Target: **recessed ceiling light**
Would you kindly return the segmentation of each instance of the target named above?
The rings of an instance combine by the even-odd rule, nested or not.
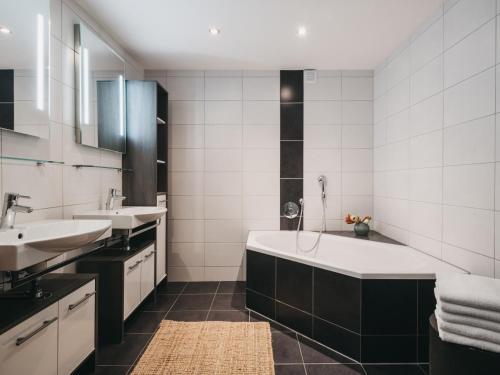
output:
[[[213,27],[209,28],[209,30],[210,34],[215,35],[221,34],[220,33],[220,29]]]
[[[5,27],[1,26],[0,27],[0,33],[5,34],[11,34],[11,30]]]
[[[305,26],[300,26],[298,29],[298,35],[301,37],[303,37],[307,35],[307,30]]]

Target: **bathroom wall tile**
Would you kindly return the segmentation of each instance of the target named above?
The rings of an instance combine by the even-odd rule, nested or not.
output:
[[[282,217],[284,215],[284,211],[283,207],[286,203],[291,202],[295,202],[298,206],[300,199],[304,197],[303,188],[303,179],[280,179],[280,193],[279,212]]]
[[[442,201],[442,190],[443,170],[439,166],[438,168],[432,168],[414,169],[410,171],[409,197],[413,200],[426,202],[441,203]]]
[[[474,32],[445,52],[444,57],[444,86],[448,87],[465,79],[494,65],[496,59],[495,52],[496,24],[494,19],[493,19]]]
[[[303,141],[281,141],[280,158],[280,178],[303,178],[303,162],[304,158]]]
[[[443,241],[449,244],[473,251],[489,257],[494,257],[494,212],[492,211],[464,208],[462,207],[444,206],[443,211]]]
[[[495,16],[496,12],[496,5],[495,0],[462,0],[445,13],[444,18],[444,49],[448,48],[463,38],[488,20]]]
[[[384,184],[382,189],[380,189],[382,192],[381,196],[385,196],[390,198],[403,199],[409,199],[409,186],[410,182],[409,177],[409,170],[396,170],[394,171],[388,171],[382,174],[381,178],[384,179],[385,174],[385,181],[383,181]]]
[[[95,202],[99,202],[101,198],[100,181],[100,169],[84,168],[78,169],[71,166],[63,166],[63,205],[71,205]]]
[[[277,215],[280,211],[280,201],[278,195],[267,196],[261,195],[263,196],[247,196],[243,198],[243,216],[245,220],[250,219],[271,219]]]
[[[474,274],[490,277],[494,277],[494,260],[476,253],[457,247],[446,244],[443,244],[443,260]]]
[[[205,281],[240,281],[245,279],[245,271],[244,267],[205,267]]]
[[[243,126],[243,137],[242,141],[245,148],[279,148],[280,136],[280,126],[276,125],[257,126],[253,125]]]
[[[496,279],[500,279],[500,261],[496,260],[495,261],[495,266],[494,264],[495,272],[495,277]]]
[[[168,218],[177,220],[196,219],[204,219],[204,198],[201,196],[171,196],[168,203],[169,203],[168,207],[169,209],[168,214]]]
[[[341,148],[341,126],[331,125],[308,125],[304,127],[304,149],[325,148]]]
[[[205,127],[205,147],[208,149],[217,148],[221,149],[226,148],[241,148],[242,144],[242,126],[230,125],[214,125]]]
[[[75,53],[73,49],[63,44],[61,47],[61,58],[62,56],[61,65],[61,82],[65,85],[69,87],[76,88],[75,75]]]
[[[411,168],[437,167],[442,165],[442,148],[443,150],[442,139],[443,136],[441,131],[438,131],[412,138],[410,141],[410,164]]]
[[[169,166],[168,164],[169,170],[174,171],[189,172],[202,171],[204,163],[204,151],[201,149],[171,149],[168,153]]]
[[[373,167],[373,154],[372,150],[368,149],[351,149],[347,150],[345,148],[342,152],[342,172],[368,172],[372,171]]]
[[[175,125],[175,124],[179,125],[186,124],[190,125],[203,124],[205,120],[204,113],[204,101],[179,101],[169,100],[169,124]]]
[[[218,78],[205,77],[205,100],[234,100],[238,101],[242,99],[242,82],[241,78],[217,77]]]
[[[444,164],[449,165],[492,162],[495,160],[495,116],[491,116],[466,123],[457,126],[449,127],[444,130]]]
[[[345,218],[349,213],[353,214],[357,214],[363,217],[366,216],[373,216],[373,198],[371,195],[359,196],[350,196],[345,193],[342,197],[342,210],[340,218]],[[330,215],[329,218],[333,218]]]
[[[212,267],[238,267],[242,265],[245,257],[245,244],[241,243],[207,243],[205,250],[205,266]]]
[[[411,136],[423,134],[443,128],[443,94],[439,93],[414,105],[410,109],[410,132]]]
[[[319,196],[320,192],[320,186],[318,180],[319,176],[322,175],[326,177],[326,182],[325,189],[327,194],[332,196],[335,195],[341,196],[342,192],[342,183],[346,175],[358,175],[357,173],[353,173],[329,172],[310,172],[306,170],[304,174],[303,184],[304,190],[304,195]],[[363,175],[365,173],[359,173],[359,175]]]
[[[280,106],[280,140],[304,140],[304,128],[303,121],[304,111],[302,103],[282,103]]]
[[[441,240],[442,226],[442,207],[438,204],[418,202],[410,202],[410,223],[409,228],[411,232],[422,235],[429,238],[437,240]]]
[[[229,242],[233,243],[238,242],[242,242],[246,240],[242,235],[242,224],[241,220],[205,220],[205,229],[206,235],[205,242],[209,242],[222,243]]]
[[[373,142],[373,126],[370,125],[366,126],[357,125],[359,126],[342,126],[342,149],[351,148],[359,148],[368,149],[372,148]]]
[[[205,170],[208,171],[220,172],[227,171],[232,171],[236,172],[241,170],[242,162],[242,154],[241,149],[207,149],[205,152]]]
[[[264,76],[248,77],[243,77],[243,100],[279,100],[280,90],[280,85],[279,74],[278,76],[262,77]]]
[[[418,234],[409,232],[409,246],[421,251],[436,258],[441,259],[442,255],[442,241],[434,240],[427,237],[422,236]]]
[[[202,125],[171,125],[168,127],[169,135],[168,139],[170,148],[202,148],[204,145],[204,140],[205,130]]]
[[[204,191],[205,195],[242,195],[242,173],[239,171],[235,172],[204,172]]]
[[[243,101],[243,124],[250,125],[280,125],[280,101]]]
[[[168,242],[198,243],[203,243],[205,240],[205,235],[204,220],[169,220],[167,224],[168,228],[167,234]]]
[[[341,77],[321,77],[317,75],[317,78],[315,83],[304,82],[304,101],[315,100],[341,100]]]
[[[412,75],[410,84],[411,88],[411,103],[414,104],[419,102],[437,93],[443,89],[443,60],[441,56],[439,56]]]
[[[376,148],[382,146],[386,143],[386,137],[387,125],[386,121],[382,121],[375,125],[374,126],[374,136],[373,134],[374,140],[373,147]]]
[[[304,104],[304,124],[306,125],[310,124],[317,125],[340,124],[342,119],[341,114],[341,102],[337,101],[305,101]]]
[[[337,149],[312,149],[307,151],[304,155],[304,170],[311,172],[334,172],[341,171],[341,150]]]
[[[409,110],[404,110],[390,117],[386,121],[386,137],[388,143],[404,140],[408,138],[410,129]]]
[[[369,125],[373,124],[374,120],[373,115],[373,101],[342,101],[342,124],[350,124],[357,125],[362,124]]]
[[[202,195],[204,191],[204,187],[203,172],[187,172],[173,171],[169,173],[169,186],[168,190],[171,195]]]
[[[169,281],[173,282],[180,281],[197,281],[204,280],[204,267],[168,267],[168,273]]]
[[[303,79],[303,70],[280,70],[280,99],[281,103],[288,102],[303,102],[304,98]]]
[[[397,83],[401,82],[404,78],[408,77],[410,73],[410,50],[411,49],[407,48],[402,50],[397,56],[393,56],[391,60],[388,64],[386,68],[387,89],[394,87]]]
[[[62,6],[62,1],[58,0],[50,0],[50,10],[51,30],[51,34],[56,37],[56,38],[61,39],[61,28]]]
[[[412,71],[414,72],[443,52],[443,18],[441,17],[431,25],[421,34],[413,42],[411,46],[411,63]]]
[[[205,208],[205,219],[241,219],[242,215],[242,204],[240,196],[207,196],[204,198]]]
[[[323,213],[323,207],[322,200],[319,194],[316,193],[312,196],[304,196],[304,223],[308,222],[310,219],[314,219],[321,220]],[[337,220],[342,218],[342,197],[340,196],[329,195],[327,198],[326,214],[326,218],[330,220],[335,219]]]
[[[410,101],[410,80],[407,78],[402,81],[388,91],[387,96],[387,115],[391,115],[409,107]]]
[[[205,77],[242,77],[243,73],[243,71],[239,70],[205,70],[204,73]]]
[[[355,195],[363,195],[370,196],[373,192],[373,173],[342,173],[342,191],[344,194]]]
[[[373,78],[369,77],[342,77],[342,100],[373,100]]]
[[[205,124],[208,125],[216,124],[221,125],[242,124],[242,105],[241,101],[205,101]]]
[[[495,113],[495,69],[489,69],[445,91],[444,98],[444,125],[447,126],[475,119],[480,117],[489,115]],[[472,91],[474,95],[469,95]]]
[[[374,123],[376,124],[383,120],[387,117],[388,113],[387,112],[387,106],[388,96],[389,95],[385,94],[374,100],[373,107],[373,115]]]
[[[279,176],[279,172],[243,172],[243,193],[246,195],[279,195],[279,185],[280,181]]]
[[[205,245],[202,243],[169,243],[167,247],[168,253],[168,263],[169,267],[200,267],[204,266],[205,249]]]
[[[166,88],[169,93],[169,100],[204,100],[204,79],[201,77],[166,77]]]
[[[477,165],[470,165],[447,167],[444,168],[443,202],[447,204],[486,209],[494,209],[494,164],[479,164]]]

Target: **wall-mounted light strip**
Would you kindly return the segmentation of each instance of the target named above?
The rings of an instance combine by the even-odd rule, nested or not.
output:
[[[90,100],[89,79],[89,53],[87,48],[82,48],[82,78],[81,85],[83,96],[82,94],[83,99],[82,106],[82,111],[83,118],[81,119],[83,124],[90,124],[89,105]]]
[[[37,84],[37,109],[43,112],[44,108],[45,94],[44,95],[45,87],[45,83],[44,64],[45,58],[44,53],[45,47],[44,22],[44,18],[41,14],[37,14],[37,66],[36,70]]]
[[[122,137],[124,137],[125,133],[124,114],[124,77],[120,73],[119,78],[119,115],[120,135]]]

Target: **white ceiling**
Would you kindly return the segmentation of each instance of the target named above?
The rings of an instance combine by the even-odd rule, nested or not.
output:
[[[141,0],[76,0],[85,10],[113,34],[123,46],[148,69],[291,69],[295,68],[338,69],[373,69],[410,35],[428,17],[436,11],[442,0]],[[303,24],[309,32],[305,38],[298,37],[297,28]],[[207,30],[213,26],[221,29],[220,35],[212,36]]]

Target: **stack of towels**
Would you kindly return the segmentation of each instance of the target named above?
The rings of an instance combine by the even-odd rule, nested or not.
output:
[[[435,314],[440,338],[444,341],[473,347],[489,351],[500,353],[500,280],[472,275],[460,274],[458,275],[438,277],[436,284],[435,293],[437,304]]]

